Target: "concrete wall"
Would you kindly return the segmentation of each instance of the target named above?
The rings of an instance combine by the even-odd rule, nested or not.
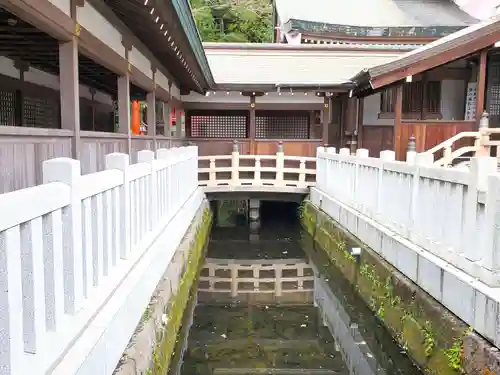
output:
[[[154,373],[166,374],[172,364],[171,359],[176,346],[176,339],[181,327],[182,318],[189,302],[196,294],[193,288],[202,264],[210,230],[212,217],[209,206],[208,201],[204,201],[195,215],[190,226],[163,276],[157,286],[148,306],[144,311],[141,319],[113,374],[118,375],[130,375]]]
[[[490,344],[469,329],[466,323],[456,318],[453,314],[401,272],[390,264],[379,255],[379,250],[375,251],[359,241],[348,233],[346,227],[342,227],[325,212],[333,209],[333,202],[327,197],[313,190],[312,199],[323,208],[323,212],[318,206],[306,201],[302,211],[302,221],[304,226],[327,255],[335,268],[340,271],[344,278],[354,285],[358,294],[378,317],[395,339],[407,352],[411,358],[428,375],[480,374],[491,374],[498,373],[500,355]],[[351,247],[362,247],[359,255],[352,255],[350,251]],[[350,220],[344,211],[341,217],[336,216],[339,221]],[[368,358],[368,363],[376,369],[373,358]],[[459,292],[450,288],[449,293],[459,296]],[[351,233],[363,238],[362,233]]]

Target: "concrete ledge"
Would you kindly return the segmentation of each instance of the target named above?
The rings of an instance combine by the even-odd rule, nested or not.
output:
[[[303,188],[290,186],[256,185],[244,185],[238,186],[222,185],[217,186],[203,186],[201,187],[205,193],[220,193],[235,192],[258,193],[285,193],[306,194],[309,192],[309,188]]]
[[[498,346],[499,342],[498,323],[499,318],[498,289],[489,287],[475,280],[467,274],[410,242],[358,212],[322,192],[314,187],[311,191],[311,201],[329,216],[397,269],[404,275],[452,312],[468,325],[472,326],[477,332]]]
[[[79,375],[112,374],[136,327],[160,279],[165,272],[192,220],[204,200],[203,192],[199,188],[188,200],[178,213],[140,259],[97,315],[54,370],[52,375],[62,375],[75,374]]]

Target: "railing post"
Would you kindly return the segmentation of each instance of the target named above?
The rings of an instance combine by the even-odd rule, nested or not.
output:
[[[234,187],[235,186],[239,184],[239,150],[238,141],[234,139],[233,144],[233,148],[231,162],[231,183]]]
[[[411,165],[413,165],[415,162],[415,157],[417,153],[416,150],[416,146],[415,137],[412,135],[409,139],[407,152],[406,155],[406,162]]]
[[[420,205],[418,201],[418,197],[420,189],[420,177],[421,167],[432,167],[434,159],[432,154],[427,154],[424,153],[415,155],[415,167],[412,180],[411,189],[411,196],[409,218],[409,224],[407,230],[407,238],[415,242],[414,239],[416,234],[414,231],[414,224],[417,218],[417,211]]]
[[[254,167],[255,167],[254,175],[254,179],[255,185],[259,186],[262,184],[261,177],[261,161],[260,156],[256,156],[255,159],[255,163]]]
[[[485,215],[486,226],[481,231],[482,235],[484,236],[480,248],[481,265],[491,274],[481,278],[483,280],[489,285],[495,287],[499,286],[500,256],[500,245],[497,239],[499,234],[500,220],[500,178],[497,174],[488,176],[488,192],[486,200]]]
[[[172,174],[172,166],[170,162],[170,156],[172,152],[172,149],[166,149],[162,148],[157,150],[157,160],[166,160],[167,162],[166,180],[164,182],[165,189],[164,193],[167,197],[164,197],[166,203],[166,207],[164,208],[164,212],[167,218],[171,216],[172,210],[172,186],[169,185],[172,180],[171,176]]]
[[[384,169],[384,164],[387,162],[395,162],[395,152],[391,150],[385,150],[380,152],[380,162],[377,179],[376,204],[375,209],[375,213],[377,216],[381,214],[380,211],[382,204],[382,197],[383,187],[384,179],[383,181]]]
[[[117,236],[120,242],[118,247],[120,252],[120,259],[127,259],[131,250],[131,224],[130,201],[130,184],[128,172],[130,161],[130,157],[128,154],[118,153],[112,153],[107,155],[105,161],[106,169],[115,169],[120,170],[123,174],[123,183],[119,189],[119,211],[118,215],[119,221],[119,236]]]
[[[216,184],[216,161],[214,157],[211,157],[209,163],[209,177],[208,186],[215,186]]]
[[[158,208],[157,199],[157,176],[155,166],[155,153],[150,150],[143,150],[138,152],[137,156],[138,160],[138,163],[147,163],[150,167],[150,178],[147,189],[148,193],[148,207],[147,211],[148,215],[148,230],[152,231],[158,220],[157,213],[157,206]]]
[[[477,251],[477,242],[483,235],[483,230],[477,226],[477,218],[478,192],[485,191],[489,188],[488,183],[488,176],[497,172],[497,159],[493,157],[475,157],[471,159],[469,168],[470,178],[467,187],[467,194],[465,198],[464,217],[462,230],[466,235],[466,239],[462,244],[462,249],[459,250],[466,258],[472,261],[476,261],[480,259],[480,252]],[[496,193],[488,190],[488,195]]]
[[[63,252],[64,282],[64,311],[68,314],[75,314],[81,307],[83,300],[83,272],[82,233],[82,217],[81,202],[78,189],[78,183],[81,177],[80,161],[67,158],[57,158],[43,162],[43,183],[59,182],[67,184],[71,188],[70,205],[63,209],[62,219],[63,229]],[[91,251],[91,249],[85,249],[85,251]]]
[[[276,185],[284,185],[284,154],[283,145],[282,141],[279,141],[276,156]]]
[[[479,124],[479,130],[480,136],[479,147],[476,151],[475,156],[490,156],[490,145],[489,147],[490,136],[488,132],[489,124],[489,115],[485,110],[481,116]]]
[[[360,193],[359,183],[360,177],[359,179],[360,171],[360,164],[359,162],[361,158],[368,158],[369,156],[369,151],[368,149],[364,149],[360,148],[362,149],[357,149],[355,153],[356,158],[355,167],[354,189],[354,195],[353,193],[354,198],[353,207],[359,208],[359,205],[358,203],[359,201],[358,197]]]
[[[341,148],[339,151],[339,155],[344,156],[349,156],[350,154],[350,152],[348,148]]]
[[[306,176],[306,162],[304,158],[300,158],[299,171],[298,181],[299,187],[307,187],[305,186]]]

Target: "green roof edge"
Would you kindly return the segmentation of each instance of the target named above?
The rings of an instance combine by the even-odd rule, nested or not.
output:
[[[327,32],[337,34],[341,36],[364,37],[369,36],[394,37],[434,37],[439,38],[450,34],[460,30],[471,25],[453,26],[449,26],[401,27],[376,27],[356,26],[332,24],[295,19],[291,19],[286,22],[287,29],[305,32]]]
[[[189,0],[171,0],[175,10],[189,42],[199,66],[209,88],[214,86],[215,84],[211,70],[203,48],[201,39],[190,7]]]

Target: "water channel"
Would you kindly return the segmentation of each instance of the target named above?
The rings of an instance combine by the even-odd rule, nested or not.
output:
[[[332,374],[347,375],[396,374],[413,375],[422,374],[397,345],[365,304],[356,294],[355,287],[345,280],[320,249],[315,247],[311,238],[301,230],[297,215],[297,206],[289,203],[267,202],[261,208],[261,222],[258,228],[252,228],[244,222],[228,227],[213,226],[206,259],[195,290],[196,297],[186,311],[170,375],[210,375],[299,374],[322,375]]]

